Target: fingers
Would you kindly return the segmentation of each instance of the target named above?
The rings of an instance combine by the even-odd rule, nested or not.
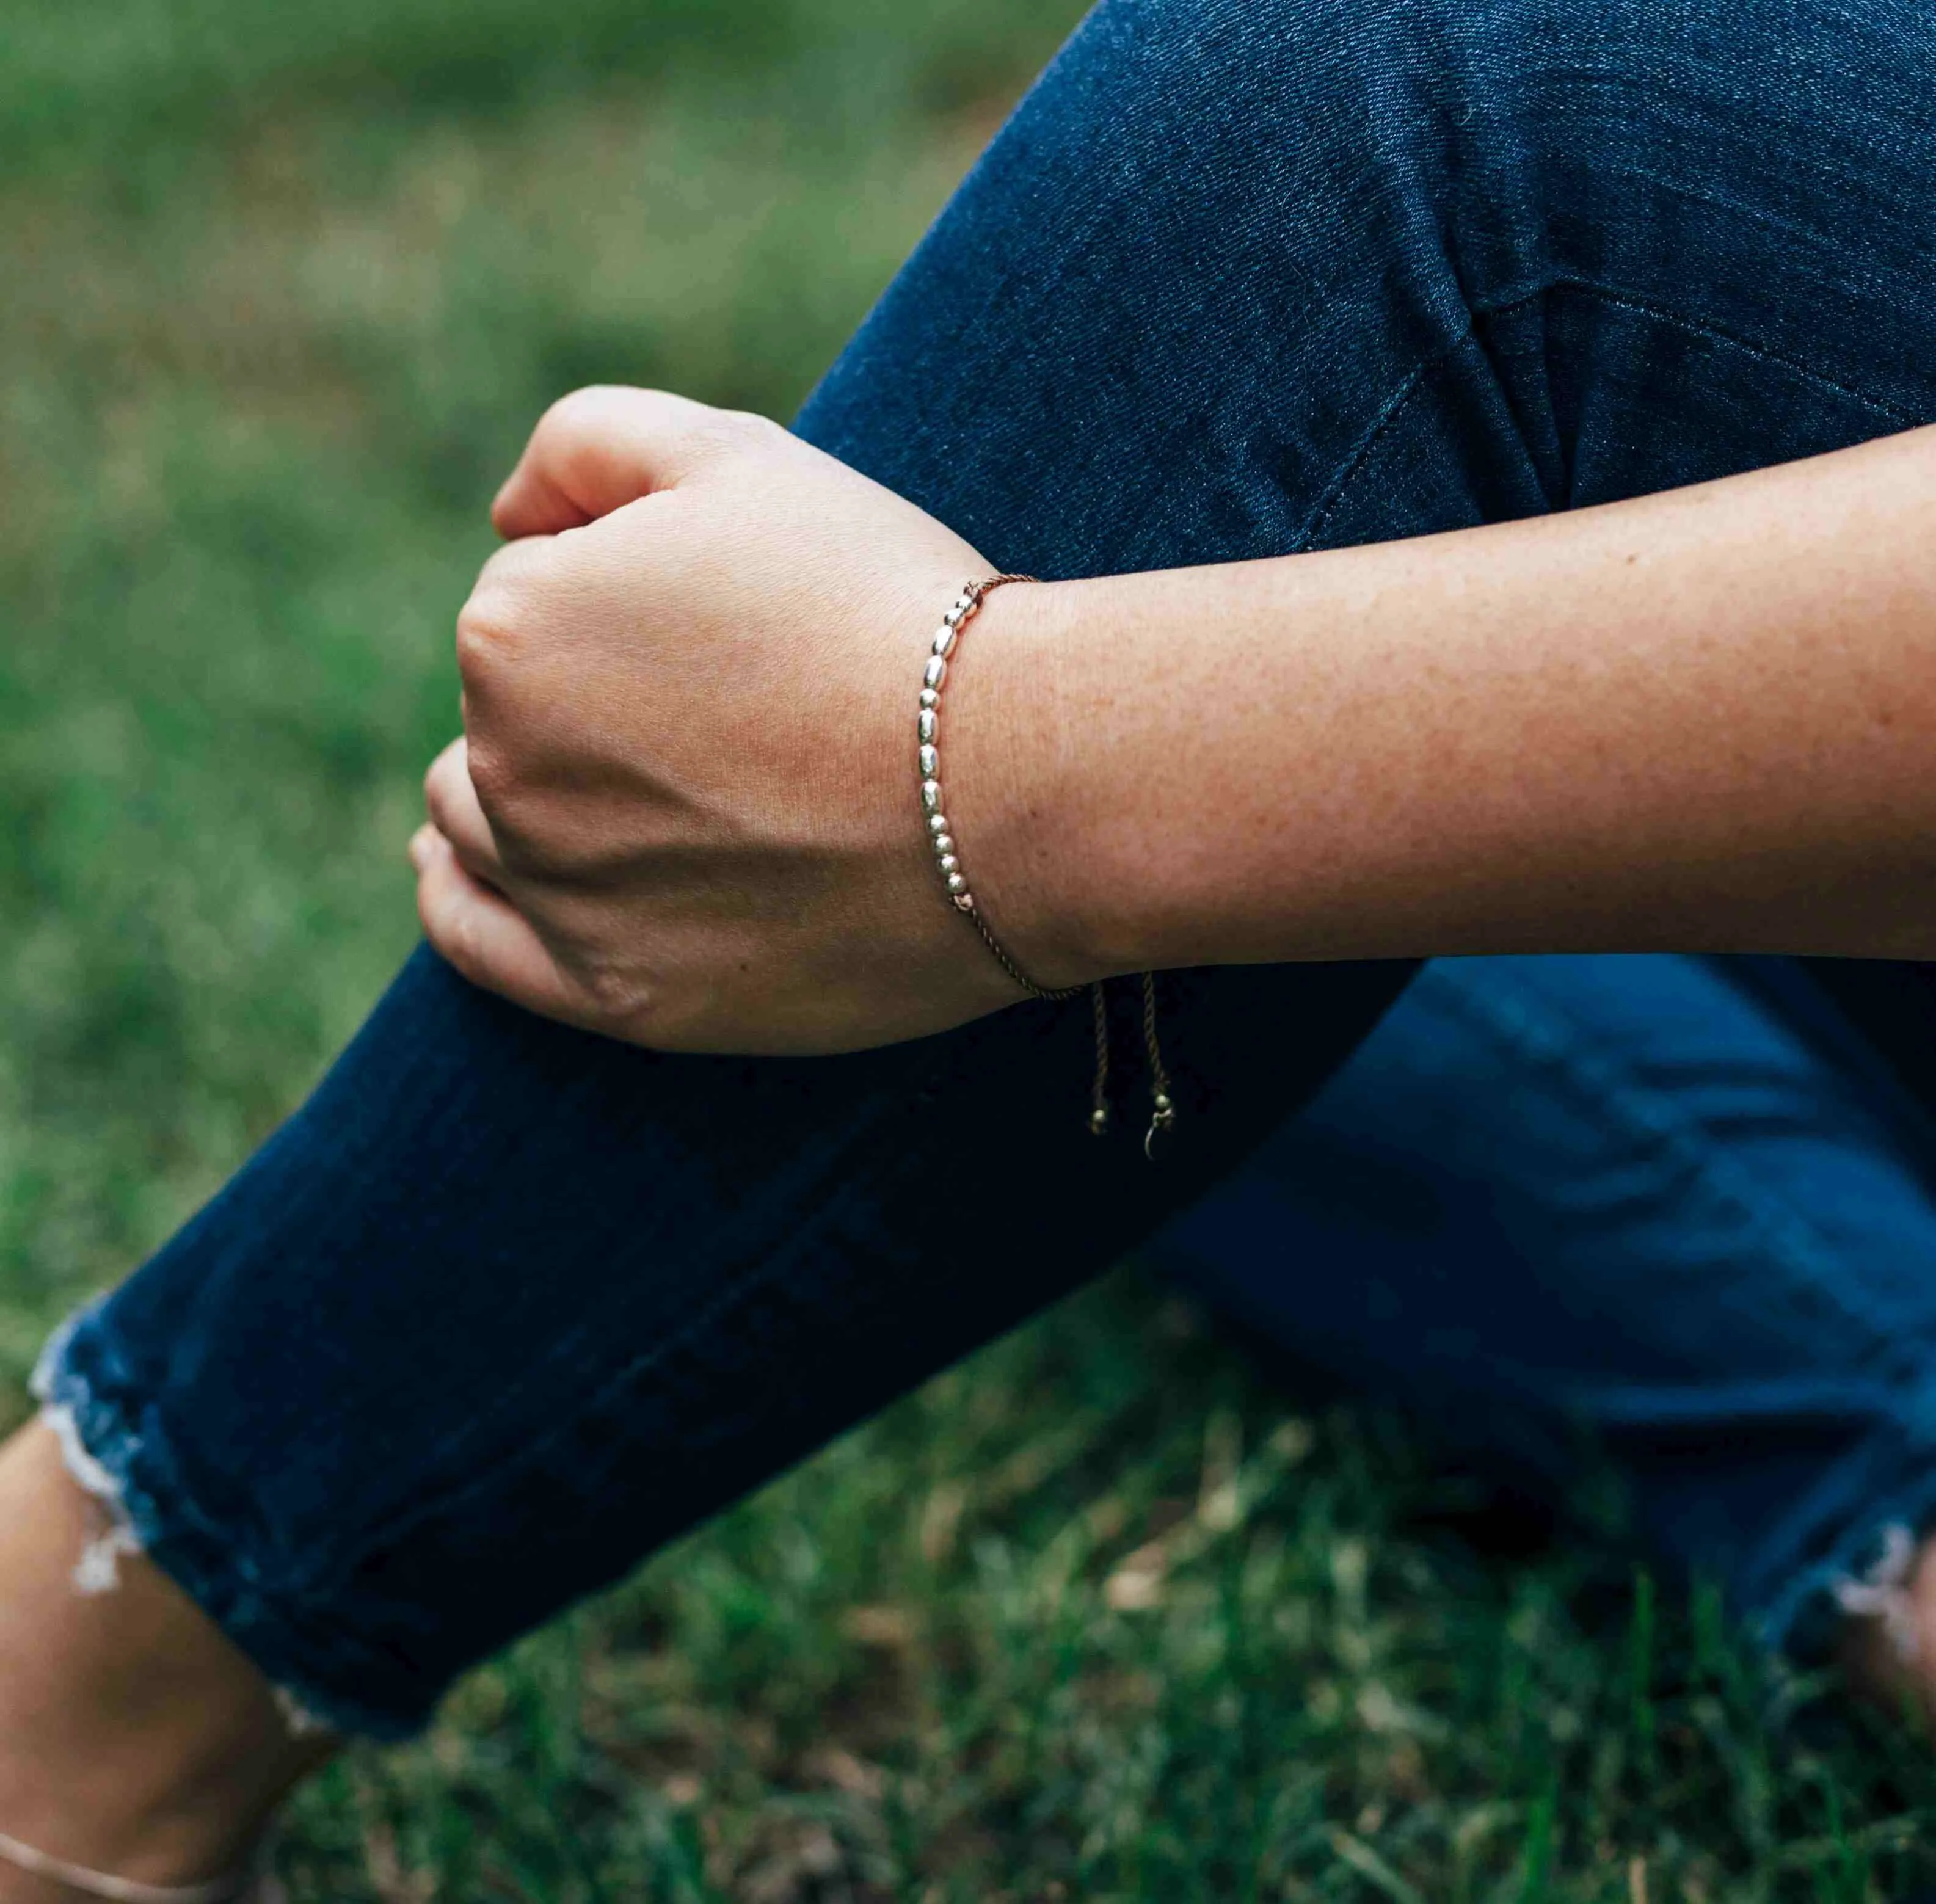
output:
[[[516,469],[499,492],[492,509],[494,526],[507,538],[552,534],[585,524],[646,494],[677,485],[707,456],[761,425],[759,421],[660,391],[621,386],[594,386],[577,391],[555,403],[540,421]]]
[[[489,819],[482,810],[468,769],[468,741],[460,736],[439,754],[427,772],[425,782],[425,805],[431,824],[453,850],[459,863],[474,878],[501,887],[504,875],[501,858]]]
[[[428,824],[411,841],[411,858],[418,875],[418,908],[422,927],[431,946],[467,980],[535,1013],[572,1023],[584,1022],[581,1002],[534,929],[504,898],[464,870],[448,840]]]

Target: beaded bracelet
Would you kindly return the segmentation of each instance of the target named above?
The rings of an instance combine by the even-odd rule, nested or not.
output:
[[[1033,581],[1030,576],[1006,573],[967,583],[942,617],[942,625],[933,637],[918,699],[916,757],[921,808],[938,872],[954,906],[973,923],[985,946],[1011,980],[1030,997],[1046,1001],[1066,1001],[1087,989],[1091,994],[1095,1033],[1096,1064],[1089,1124],[1092,1134],[1103,1135],[1109,1127],[1108,1085],[1110,1053],[1108,1005],[1103,981],[1060,988],[1043,987],[1029,977],[995,935],[979,907],[962,866],[958,846],[942,806],[939,739],[942,693],[960,633],[993,591],[1009,584]],[[1152,1120],[1144,1143],[1145,1154],[1153,1158],[1154,1140],[1173,1126],[1175,1114],[1157,1035],[1154,975],[1142,973],[1142,1031],[1152,1083]]]

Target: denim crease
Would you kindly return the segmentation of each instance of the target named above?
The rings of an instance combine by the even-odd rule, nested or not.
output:
[[[1405,962],[1230,969],[1163,976],[1179,1137],[1163,1169],[1087,1134],[1087,1017],[1036,1004],[892,1050],[810,1060],[689,1057],[606,1044],[479,995],[420,950],[314,1094],[203,1211],[51,1349],[41,1377],[110,1515],[302,1708],[343,1731],[401,1737],[425,1724],[455,1675],[1152,1238],[1228,1306],[1263,1317],[1315,1367],[1378,1387],[1564,1489],[1573,1473],[1556,1451],[1583,1420],[1629,1482],[1640,1530],[1671,1563],[1718,1569],[1738,1612],[1780,1643],[1840,1594],[1885,1589],[1889,1526],[1924,1525],[1928,1246],[1919,1079],[1889,1118],[1747,980],[1696,961],[1441,963],[1353,1059],[1414,971]],[[1103,0],[1012,117],[801,413],[798,433],[945,521],[1001,568],[1056,578],[1227,561],[1381,541],[1614,500],[1838,448],[1936,416],[1936,209],[1928,189],[1936,44],[1910,0],[1760,0],[1720,11],[1615,0]],[[1747,1063],[1807,1134],[1809,1162],[1752,1222],[1717,1189],[1770,1140],[1728,1093],[1729,1063]],[[1641,1039],[1694,1144],[1674,1171],[1634,1137],[1618,1042]],[[1442,987],[1463,983],[1497,1024],[1538,1008],[1550,1059],[1457,1031]],[[1736,1048],[1679,1074],[1659,1032],[1729,1024]],[[1450,1104],[1487,1153],[1423,1141],[1420,1106]],[[1546,1104],[1569,1077],[1568,1148],[1499,1105]],[[1308,1180],[1314,1156],[1382,1197],[1384,1216]],[[1874,1193],[1866,1228],[1829,1208],[1854,1174]],[[1399,1331],[1344,1293],[1378,1287],[1418,1324]],[[936,1222],[936,1183],[965,1195],[964,1221]],[[1827,1222],[1820,1250],[1778,1243]]]
[[[1813,1656],[1846,1613],[1888,1614],[1874,1598],[1907,1531],[1928,1524],[1936,1470],[1929,1433],[1936,1394],[1936,1126],[1912,1098],[1878,1090],[1868,1068],[1825,1052],[1751,981],[1741,960],[1571,956],[1437,961],[1314,1102],[1229,1184],[1172,1225],[1152,1248],[1154,1260],[1333,1386],[1384,1396],[1427,1417],[1437,1435],[1561,1496],[1583,1482],[1582,1452],[1612,1463],[1638,1531],[1680,1571],[1720,1579],[1765,1644]],[[1351,1277],[1300,1280],[1295,1265],[1348,1263]]]

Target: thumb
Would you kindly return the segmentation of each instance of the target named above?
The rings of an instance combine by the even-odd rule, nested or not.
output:
[[[750,419],[665,392],[624,386],[590,386],[573,392],[554,403],[539,422],[518,464],[494,500],[492,519],[500,535],[513,539],[556,533],[585,524],[656,491],[676,486],[707,458],[725,449]]]

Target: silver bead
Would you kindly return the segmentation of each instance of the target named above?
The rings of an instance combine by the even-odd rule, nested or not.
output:
[[[947,610],[942,618],[945,624],[951,629],[957,626],[963,618],[963,612],[958,601]]]
[[[956,844],[951,836],[945,833],[940,833],[933,836],[932,845],[937,855],[953,854]]]
[[[938,718],[934,709],[923,708],[918,715],[918,736],[920,742],[924,744],[933,742],[938,727]]]
[[[960,891],[953,894],[953,902],[957,908],[964,913],[972,913],[975,909],[975,902],[971,893],[966,891]]]
[[[921,781],[921,797],[924,810],[931,816],[939,816],[942,792],[940,784],[937,780],[930,778]]]
[[[937,812],[930,813],[927,823],[930,833],[938,838],[947,835],[949,830],[948,823],[942,814]]]
[[[945,657],[951,651],[955,639],[955,630],[952,627],[945,626],[933,636],[931,646],[933,654]]]
[[[946,875],[947,890],[957,897],[967,893],[968,888],[965,878],[957,872]]]
[[[939,703],[939,696],[933,688],[924,687],[919,694],[919,706],[922,710],[930,712],[937,709]]]
[[[964,589],[954,605],[957,624],[973,613],[977,604],[979,597],[972,589]]]
[[[945,680],[947,672],[947,663],[945,658],[939,655],[933,655],[928,660],[924,674],[924,685],[930,689],[939,691]]]
[[[936,863],[939,869],[944,876],[958,873],[960,867],[959,860],[953,853],[943,851],[938,854]]]
[[[1090,1129],[1093,1135],[1101,1136],[1106,1133],[1109,1121],[1109,1113],[1106,1107],[1097,1107],[1091,1111],[1089,1123]]]
[[[938,751],[933,745],[924,744],[918,748],[918,760],[919,772],[924,778],[931,779],[939,771]]]
[[[1172,1108],[1172,1100],[1167,1095],[1161,1092],[1157,1092],[1154,1096],[1153,1102],[1154,1110],[1160,1114],[1169,1112]]]

